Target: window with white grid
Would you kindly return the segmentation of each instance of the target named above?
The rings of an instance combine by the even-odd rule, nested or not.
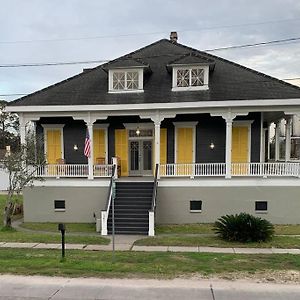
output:
[[[138,70],[113,70],[115,71],[110,71],[110,76],[109,90],[114,92],[131,91],[138,91],[143,89],[142,82],[142,71]]]
[[[197,90],[208,89],[208,74],[209,70],[207,66],[199,67],[175,67],[173,70],[173,86],[172,90],[174,91],[187,90]]]

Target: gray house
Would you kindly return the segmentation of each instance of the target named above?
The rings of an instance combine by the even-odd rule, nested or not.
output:
[[[101,219],[102,234],[110,233],[111,219],[110,213],[112,194],[116,182],[116,224],[118,233],[146,233],[154,235],[154,223],[182,223],[213,222],[220,216],[228,213],[247,212],[261,215],[275,223],[299,223],[300,199],[300,172],[299,157],[291,157],[291,121],[294,115],[300,115],[300,88],[224,59],[178,43],[176,34],[172,33],[169,40],[163,39],[126,55],[9,103],[8,110],[20,114],[21,141],[25,143],[26,123],[33,121],[38,135],[42,136],[47,164],[37,169],[37,175],[45,178],[44,182],[36,182],[35,187],[24,190],[24,220],[32,222],[93,222],[95,217]],[[285,119],[284,157],[280,157],[280,122]],[[274,129],[276,133],[275,142],[270,143],[270,133]],[[277,124],[276,128],[271,130],[270,124]],[[274,158],[271,150],[274,143]]]

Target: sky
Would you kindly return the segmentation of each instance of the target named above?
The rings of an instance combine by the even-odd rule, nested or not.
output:
[[[208,1],[198,0],[148,0],[112,1],[96,0],[0,0],[0,66],[12,64],[87,61],[113,59],[163,38],[169,38],[170,31],[178,31],[179,42],[200,50],[300,37],[300,0],[255,0],[251,1],[235,0],[212,0]],[[282,79],[289,78],[300,78],[300,41],[294,43],[218,51],[212,53],[275,77]],[[60,81],[81,72],[83,68],[90,68],[99,64],[78,64],[74,65],[37,67],[0,68],[0,95],[30,93]],[[18,96],[0,96],[0,98],[8,101],[18,98]]]

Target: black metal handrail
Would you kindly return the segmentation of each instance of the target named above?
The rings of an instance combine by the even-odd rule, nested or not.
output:
[[[158,176],[159,164],[156,164],[155,169],[155,173],[154,182],[153,191],[152,200],[151,209],[150,211],[154,212],[156,207],[156,202],[157,190],[158,180]]]
[[[110,179],[110,183],[109,187],[107,200],[106,205],[106,209],[104,210],[108,211],[110,206],[111,200],[113,189],[113,184],[114,176],[116,168],[116,165],[113,165],[112,169],[112,173]]]

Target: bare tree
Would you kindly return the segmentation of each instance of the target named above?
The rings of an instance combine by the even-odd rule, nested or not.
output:
[[[34,180],[41,180],[43,179],[37,176],[37,169],[41,167],[45,164],[45,159],[43,151],[39,145],[42,144],[38,142],[36,137],[33,132],[27,132],[26,137],[26,143],[22,145],[18,149],[7,154],[4,160],[4,166],[7,170],[9,177],[9,185],[8,190],[7,199],[4,211],[4,226],[11,227],[12,219],[16,206],[17,201],[20,197],[20,194],[26,186],[33,186]]]

